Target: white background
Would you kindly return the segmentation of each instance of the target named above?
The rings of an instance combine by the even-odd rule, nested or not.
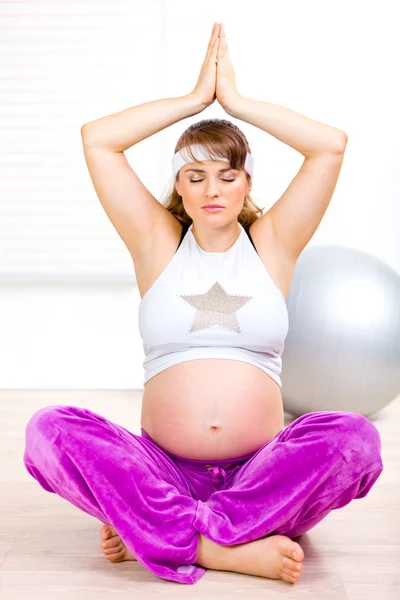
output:
[[[137,309],[140,298],[129,253],[105,214],[93,188],[83,155],[80,128],[85,123],[153,99],[187,95],[195,86],[214,22],[223,22],[239,92],[244,96],[278,104],[345,131],[349,137],[345,159],[332,201],[310,245],[337,245],[359,249],[381,259],[400,274],[400,180],[398,61],[400,53],[396,2],[291,0],[276,2],[126,0],[98,2],[14,2],[0,3],[0,389],[143,389],[143,350],[137,322]],[[256,162],[252,195],[257,204],[267,210],[281,196],[303,163],[303,156],[267,133],[229,116],[216,102],[202,113],[176,123],[126,151],[129,163],[152,193],[159,199],[171,174],[171,160],[176,140],[193,121],[216,117],[230,119],[242,129],[249,141]]]

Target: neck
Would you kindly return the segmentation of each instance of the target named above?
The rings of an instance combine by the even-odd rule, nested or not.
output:
[[[236,221],[231,225],[225,227],[213,228],[209,228],[209,227],[201,229],[193,223],[192,232],[197,242],[202,249],[207,252],[225,252],[231,248],[238,238],[241,232],[240,224]]]

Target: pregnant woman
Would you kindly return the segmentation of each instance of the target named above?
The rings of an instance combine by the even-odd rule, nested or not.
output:
[[[298,257],[315,232],[329,204],[339,176],[347,140],[346,133],[274,104],[248,99],[238,93],[222,24],[215,24],[195,89],[187,96],[151,101],[89,123],[81,128],[85,158],[98,198],[132,257],[140,294],[139,327],[144,344],[144,384],[140,436],[88,409],[65,405],[46,406],[35,413],[27,424],[24,466],[45,490],[57,494],[102,522],[101,548],[109,561],[136,560],[157,577],[186,584],[195,584],[210,568],[297,582],[305,555],[296,538],[316,526],[329,512],[367,495],[383,470],[379,431],[365,416],[349,412],[314,412],[302,415],[285,428],[281,388],[281,357],[288,328],[287,296]],[[172,160],[173,188],[164,206],[146,188],[125,159],[124,150],[176,122],[200,112],[217,100],[229,115],[252,124],[299,151],[305,158],[300,170],[280,199],[264,215],[249,196],[253,180],[254,160],[244,133],[230,121],[217,119],[195,122],[180,136]],[[155,170],[159,168],[157,157],[148,157]]]

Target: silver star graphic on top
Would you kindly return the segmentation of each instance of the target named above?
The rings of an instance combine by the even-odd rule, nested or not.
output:
[[[235,313],[240,308],[253,298],[249,296],[228,295],[217,281],[206,294],[198,295],[179,296],[184,300],[197,309],[194,321],[189,333],[197,331],[215,325],[219,325],[224,328],[233,332],[237,333],[241,332]]]

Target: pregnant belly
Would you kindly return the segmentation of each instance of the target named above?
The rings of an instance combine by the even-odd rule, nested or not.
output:
[[[284,415],[282,399],[279,385],[268,375],[256,366],[243,362],[224,359],[199,359],[178,364],[166,369],[148,381],[144,388],[142,403],[141,426],[161,448],[181,457],[200,460],[204,459],[221,460],[234,458],[255,452],[284,428]]]

